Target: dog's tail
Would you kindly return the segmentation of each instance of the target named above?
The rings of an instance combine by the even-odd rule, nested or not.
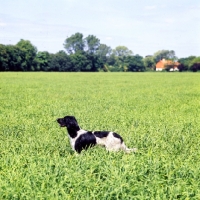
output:
[[[121,150],[123,150],[127,153],[136,152],[137,150],[137,148],[128,148],[123,141],[121,148],[123,149]]]

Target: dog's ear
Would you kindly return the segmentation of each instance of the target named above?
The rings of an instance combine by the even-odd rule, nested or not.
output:
[[[76,118],[73,116],[71,116],[73,120],[77,122]]]
[[[76,119],[74,116],[65,116],[64,118],[65,126],[68,128],[77,129],[75,130],[80,130],[80,128]]]

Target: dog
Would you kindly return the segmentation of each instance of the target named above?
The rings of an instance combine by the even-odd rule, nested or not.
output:
[[[72,149],[78,153],[81,153],[82,150],[86,150],[90,147],[92,147],[96,145],[100,145],[105,147],[108,151],[117,151],[122,150],[128,153],[132,152],[136,152],[137,148],[127,148],[121,136],[118,134],[114,132],[104,131],[87,131],[80,128],[76,119],[74,116],[66,116],[63,118],[58,118],[57,121],[60,125],[60,127],[66,127],[67,129],[70,142]]]

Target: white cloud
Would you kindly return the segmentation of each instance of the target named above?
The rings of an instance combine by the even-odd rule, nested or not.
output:
[[[165,21],[167,24],[172,24],[176,21],[172,18],[166,18]]]
[[[107,36],[105,39],[108,40],[112,40],[112,37]]]
[[[6,23],[2,22],[2,20],[0,20],[0,27],[2,27],[6,26]]]
[[[145,8],[143,9],[148,10],[154,10],[158,7],[155,5],[151,5],[153,6],[145,6]]]

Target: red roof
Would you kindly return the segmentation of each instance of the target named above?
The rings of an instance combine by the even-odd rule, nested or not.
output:
[[[173,65],[173,67],[176,67],[181,64],[178,62],[174,62],[170,60],[167,60],[163,59],[161,60],[156,64],[156,68],[165,69],[165,66],[168,65]]]

